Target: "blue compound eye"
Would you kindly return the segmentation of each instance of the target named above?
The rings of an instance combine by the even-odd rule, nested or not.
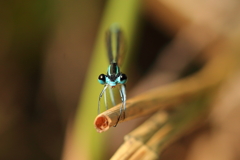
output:
[[[119,79],[120,77],[120,82],[118,83],[125,84],[127,82],[127,78],[126,74],[120,74]]]
[[[101,84],[105,84],[106,82],[106,76],[104,74],[100,74],[98,78],[98,82]]]

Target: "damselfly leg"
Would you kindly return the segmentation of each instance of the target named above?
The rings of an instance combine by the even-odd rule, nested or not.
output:
[[[116,104],[114,95],[113,91],[111,87],[109,87],[109,91],[112,104],[112,106],[115,106]]]
[[[104,93],[104,101],[106,109],[107,111],[108,109],[107,96],[106,90]],[[108,88],[109,88],[109,87],[108,86]]]
[[[109,85],[105,85],[99,96],[98,105],[98,114],[100,114],[100,101],[103,95],[103,92],[104,94],[106,90],[108,86]]]
[[[122,118],[124,121],[125,117],[126,105],[126,98],[125,85],[122,85],[118,87],[121,98],[122,103],[120,109],[120,113],[117,121],[115,125],[113,126],[116,127],[121,117],[124,117]]]

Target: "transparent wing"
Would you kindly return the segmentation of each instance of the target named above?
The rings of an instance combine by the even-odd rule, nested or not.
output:
[[[124,39],[122,31],[119,26],[119,25],[115,23],[110,26],[111,27],[107,30],[106,35],[106,40],[107,50],[109,61],[109,63],[117,63],[120,67],[123,61],[124,55]]]

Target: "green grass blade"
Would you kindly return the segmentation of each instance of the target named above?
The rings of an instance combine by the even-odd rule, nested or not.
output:
[[[127,45],[127,53],[126,53],[122,71],[126,70],[127,66],[128,66],[133,49],[134,40],[134,36],[138,27],[139,15],[140,1],[136,0],[109,0],[106,6],[105,10],[96,42],[91,60],[86,77],[84,87],[81,93],[81,95],[76,116],[76,120],[74,126],[74,136],[73,140],[76,145],[75,146],[74,150],[79,150],[83,155],[81,156],[86,158],[84,159],[90,159],[97,160],[103,159],[104,148],[106,148],[104,145],[104,141],[106,141],[106,133],[102,134],[97,133],[94,127],[93,123],[94,119],[97,114],[97,108],[98,98],[103,86],[97,82],[98,75],[107,71],[108,62],[105,45],[105,33],[107,29],[112,23],[116,23],[120,24],[121,28],[123,29]]]

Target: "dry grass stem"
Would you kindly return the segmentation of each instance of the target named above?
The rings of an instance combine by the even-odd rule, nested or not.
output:
[[[207,93],[215,88],[224,78],[229,72],[232,65],[231,55],[220,54],[220,51],[218,56],[212,57],[202,70],[195,74],[189,77],[165,86],[157,88],[137,96],[131,99],[127,100],[126,105],[125,119],[120,119],[119,123],[130,120],[155,112],[160,109],[162,110],[165,109],[174,108],[191,100],[195,97]],[[95,119],[94,123],[96,128],[98,132],[102,132],[107,130],[116,124],[120,111],[121,104],[118,105],[98,115]]]
[[[131,155],[139,149],[145,143],[149,140],[154,133],[158,130],[160,126],[164,124],[168,118],[168,114],[166,112],[160,111],[156,113],[150,118],[146,121],[140,126],[136,129],[124,137],[125,142],[118,150],[112,158],[113,159],[119,159],[120,156],[121,158],[122,159],[129,159]]]
[[[206,108],[209,108],[207,104],[209,98],[206,98],[206,94],[205,96],[199,96],[194,98],[192,102],[188,103],[181,107],[180,108],[182,109],[175,113],[167,114],[163,112],[159,112],[157,113],[142,125],[133,131],[129,134],[125,136],[125,141],[115,154],[113,155],[112,160],[124,160],[129,159],[133,160],[142,159],[158,159],[159,153],[160,152],[174,141],[184,134],[186,131],[190,132],[201,126],[201,124],[205,122],[201,120],[207,115]],[[202,107],[195,107],[199,105],[200,103]]]

